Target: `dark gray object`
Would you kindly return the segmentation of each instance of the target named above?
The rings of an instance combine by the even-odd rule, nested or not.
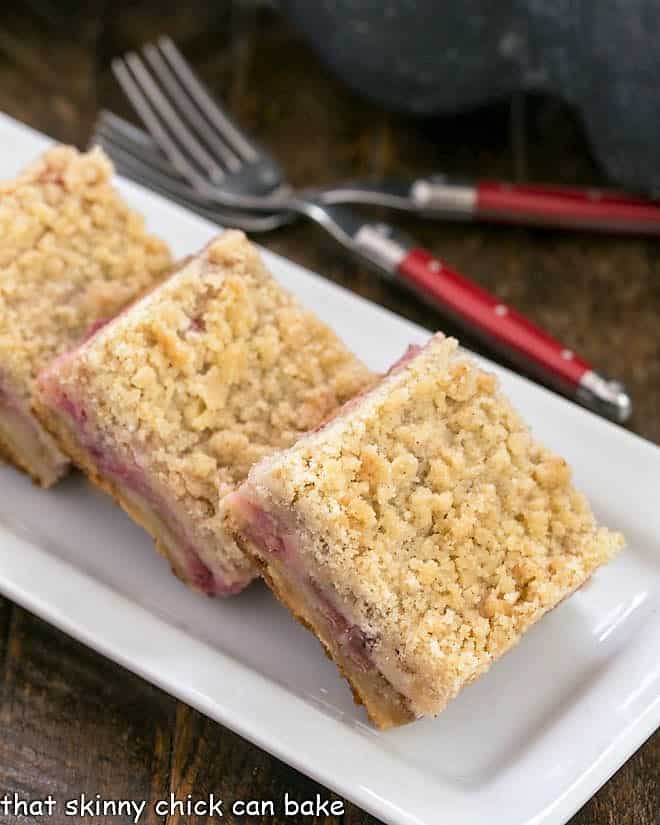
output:
[[[519,91],[544,91],[560,96],[579,110],[596,156],[614,180],[633,189],[660,191],[660,4],[651,0],[610,0],[600,3],[581,0],[469,0],[458,3],[422,0],[279,0],[280,7],[286,11],[308,38],[325,62],[355,89],[393,109],[421,115],[445,114],[468,109]]]

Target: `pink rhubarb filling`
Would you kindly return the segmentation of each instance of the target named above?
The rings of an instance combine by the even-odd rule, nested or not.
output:
[[[376,668],[370,654],[375,641],[359,627],[350,621],[336,605],[335,600],[309,575],[305,572],[298,548],[299,539],[284,521],[276,518],[242,493],[236,492],[231,495],[232,506],[241,513],[241,530],[267,557],[271,556],[286,567],[299,589],[305,592],[306,598],[313,602],[313,609],[321,616],[339,651],[360,671],[367,672]]]
[[[192,539],[173,510],[153,488],[144,472],[137,463],[130,463],[120,458],[105,446],[89,432],[88,412],[83,405],[73,400],[55,384],[49,383],[49,402],[66,415],[75,426],[78,443],[87,453],[100,474],[117,485],[131,491],[143,506],[145,502],[159,520],[166,524],[176,540],[176,548],[168,546],[185,569],[185,578],[197,589],[210,596],[224,596],[236,593],[243,589],[248,582],[244,579],[232,580],[217,569],[211,569],[202,559]]]

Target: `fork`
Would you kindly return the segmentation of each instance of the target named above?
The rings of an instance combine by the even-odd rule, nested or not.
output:
[[[446,217],[559,227],[566,229],[588,229],[625,233],[660,234],[660,205],[649,199],[611,190],[536,184],[517,184],[501,181],[453,182],[440,174],[411,181],[355,181],[344,185],[306,190],[306,198],[329,204],[345,203],[382,206],[417,213],[427,217]],[[282,184],[282,172],[271,158],[243,135],[223,110],[219,109],[169,37],[162,37],[156,46],[147,45],[144,50],[145,57],[159,78],[164,89],[199,130],[206,131],[208,127],[195,104],[205,109],[215,127],[232,143],[239,156],[224,142],[214,143],[214,147],[231,172],[239,171],[241,152],[250,165],[253,187],[250,194],[267,193],[273,201],[290,198],[292,191],[286,184],[277,188],[271,174]],[[278,204],[268,205],[246,199],[247,190],[240,188],[235,192],[204,148],[178,128],[175,121],[170,124],[183,145],[208,173],[211,184],[222,182],[222,204],[264,209],[275,208]],[[171,116],[176,114],[135,55],[127,55],[124,61],[158,99],[159,106]],[[121,81],[130,97],[135,98],[136,90],[129,91],[130,75]],[[208,180],[196,178],[195,185],[202,191],[207,189]],[[119,74],[124,73],[119,60],[114,69]],[[186,158],[179,158],[175,165],[179,170]],[[206,195],[212,199],[218,195],[206,190]],[[159,130],[158,125],[151,121],[149,128]],[[228,191],[235,193],[231,202],[228,198]],[[173,159],[171,146],[167,154]],[[160,134],[159,143],[167,137]]]
[[[163,37],[156,46],[148,45],[143,49],[144,61],[134,51],[113,61],[113,72],[153,138],[181,178],[190,186],[197,196],[228,209],[275,211],[305,216],[319,225],[352,254],[372,265],[380,274],[412,290],[525,369],[560,392],[620,423],[630,417],[631,401],[620,383],[606,378],[583,359],[494,296],[385,223],[368,221],[345,206],[326,204],[318,194],[293,191],[278,164],[254,142],[248,138],[204,88],[171,41]],[[146,180],[147,173],[145,164],[140,168]]]

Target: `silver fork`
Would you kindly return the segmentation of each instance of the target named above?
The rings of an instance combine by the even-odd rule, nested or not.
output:
[[[289,212],[305,216],[318,224],[352,254],[371,264],[383,275],[408,287],[544,382],[577,401],[617,421],[625,421],[631,413],[631,401],[620,383],[605,378],[571,349],[558,342],[507,305],[385,223],[367,221],[347,207],[327,204],[316,194],[293,191],[278,165],[240,130],[217,101],[213,100],[169,39],[161,39],[157,46],[149,45],[143,49],[144,60],[133,52],[112,62],[115,75],[154,139],[176,171],[200,196],[225,208]]]
[[[265,151],[243,133],[224,109],[214,100],[170,39],[163,36],[156,45],[148,44],[143,49],[144,61],[134,52],[113,61],[113,70],[124,90],[150,131],[173,165],[200,193],[222,205],[269,211],[275,208],[290,209],[294,191],[285,181],[280,167]],[[305,200],[332,204],[349,202],[386,206],[412,211],[431,208],[442,200],[442,181],[438,178],[438,192],[431,179],[411,184],[356,182],[346,186],[307,191]],[[181,117],[185,118],[196,134],[181,125]],[[267,195],[274,202],[265,204],[263,198],[254,196]],[[308,214],[301,203],[299,213]],[[158,113],[165,116],[168,122],[164,124]],[[216,140],[215,134],[222,136],[222,140]],[[451,195],[447,201],[457,201]],[[146,68],[148,62],[153,74]]]
[[[393,275],[395,267],[392,244],[397,233],[383,224],[367,222],[345,206],[325,205],[319,198],[298,193],[285,181],[282,171],[275,161],[243,133],[220,104],[212,99],[169,38],[161,38],[156,46],[149,44],[143,48],[144,59],[133,52],[113,61],[112,68],[121,86],[155,141],[176,171],[200,197],[227,209],[286,212],[306,217],[318,224],[350,252]],[[405,245],[409,239],[401,237],[400,242]]]
[[[294,193],[284,181],[280,168],[266,152],[245,135],[213,99],[169,38],[161,38],[156,45],[145,46],[144,55],[158,82],[136,54],[130,54],[115,64],[115,69],[131,99],[138,104],[144,118],[149,118],[149,128],[163,147],[172,134],[176,140],[168,144],[168,155],[176,168],[207,196],[226,206],[239,206],[268,211],[274,208],[284,208]],[[622,192],[538,184],[520,184],[492,180],[452,182],[443,175],[433,175],[413,180],[352,181],[344,185],[310,189],[302,193],[303,199],[328,204],[351,204],[376,205],[412,212],[425,216],[578,229],[655,235],[660,234],[660,205],[648,199]],[[170,117],[168,130],[147,111],[149,99],[153,99],[161,111]],[[202,141],[179,126],[178,116],[186,118]],[[249,195],[267,195],[274,203],[264,204],[260,199],[249,202]],[[177,140],[185,150],[183,154],[177,151]],[[193,162],[184,172],[187,162],[186,153]],[[213,131],[223,137],[219,142],[214,138]],[[215,156],[222,162],[220,169]]]

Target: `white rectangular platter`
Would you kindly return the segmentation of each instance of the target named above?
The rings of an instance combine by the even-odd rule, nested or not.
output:
[[[585,588],[546,617],[489,674],[463,692],[440,717],[386,733],[374,731],[317,643],[258,585],[234,600],[213,601],[192,593],[172,577],[165,562],[153,552],[150,540],[113,503],[75,474],[52,492],[40,491],[10,468],[0,468],[0,591],[24,607],[311,776],[391,825],[555,825],[565,822],[660,724],[660,449],[501,368],[491,365],[538,437],[570,460],[577,480],[604,522],[625,532],[629,548]],[[264,253],[276,277],[334,328],[372,368],[385,369],[412,342],[423,342],[429,333],[279,257]],[[120,185],[130,202],[147,216],[150,227],[169,241],[178,256],[196,250],[217,231],[215,226],[123,180]],[[48,139],[0,114],[0,178],[9,177],[47,145]]]

